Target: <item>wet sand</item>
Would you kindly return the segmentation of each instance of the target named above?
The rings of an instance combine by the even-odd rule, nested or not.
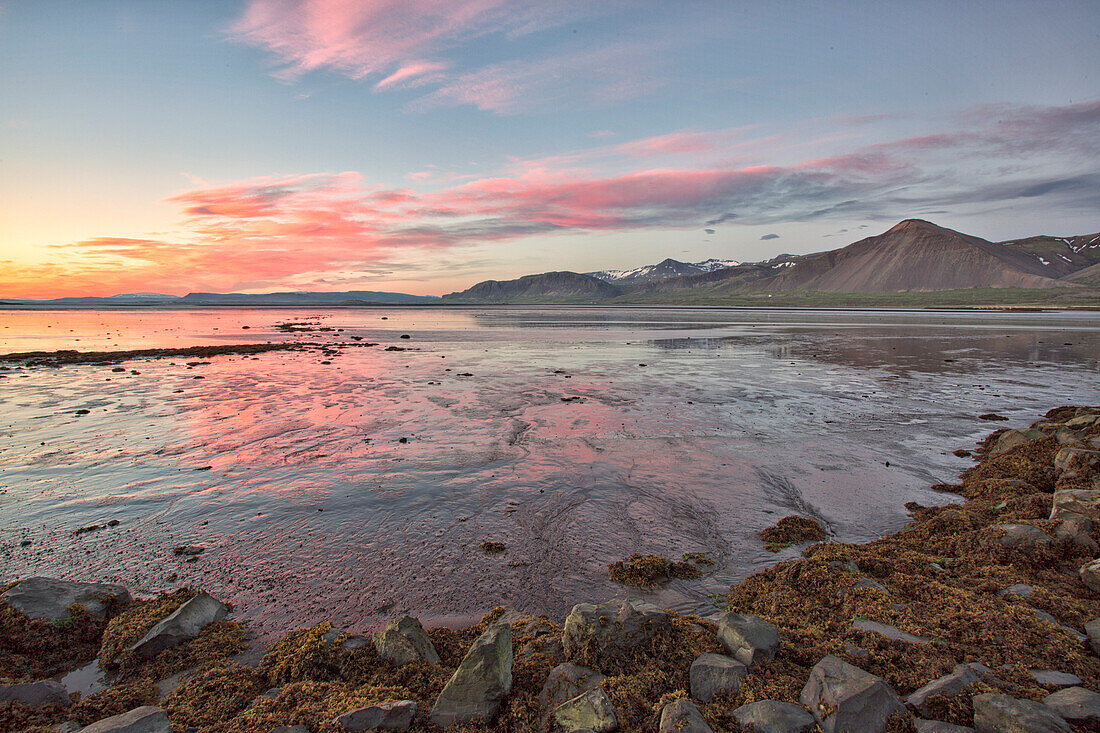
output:
[[[327,349],[215,356],[189,367],[183,357],[104,365],[9,369],[1,381],[0,580],[36,574],[117,582],[152,593],[193,582],[230,601],[262,636],[326,619],[350,629],[365,629],[398,612],[414,612],[428,624],[464,625],[496,605],[560,616],[578,599],[599,600],[623,591],[607,579],[607,564],[637,551],[677,557],[686,552],[707,552],[718,564],[700,580],[675,581],[652,596],[660,605],[688,612],[712,607],[711,595],[786,555],[768,553],[756,533],[788,513],[817,517],[835,540],[864,542],[904,525],[906,501],[930,505],[953,500],[929,489],[970,465],[950,450],[969,447],[990,428],[976,416],[993,409],[1020,426],[1053,403],[1095,403],[1100,320],[1091,314],[809,314],[688,309],[578,309],[233,311],[138,314],[76,314],[71,336],[62,313],[49,321],[61,337],[22,321],[19,340],[0,341],[0,351],[32,350],[28,344],[87,349],[178,348],[195,344],[304,341]],[[333,331],[284,332],[275,326],[287,322],[312,322]],[[206,548],[194,563],[171,552],[180,544]],[[483,541],[503,541],[507,551],[491,556],[478,548]],[[75,536],[74,529],[112,520],[119,525]]]

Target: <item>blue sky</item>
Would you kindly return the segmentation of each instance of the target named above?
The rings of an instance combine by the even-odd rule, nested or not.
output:
[[[483,280],[555,269],[587,270],[642,265],[665,257],[754,259],[834,248],[915,215],[994,240],[1039,233],[1072,234],[1100,230],[1100,5],[1094,2],[899,3],[580,2],[253,0],[244,3],[60,1],[0,2],[0,263],[0,294],[33,296],[151,290],[387,289],[439,294]]]

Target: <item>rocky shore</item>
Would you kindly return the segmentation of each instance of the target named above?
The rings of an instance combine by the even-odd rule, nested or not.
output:
[[[0,731],[307,733],[360,730],[737,732],[1014,731],[1099,731],[1100,715],[1100,408],[1063,407],[1051,411],[1028,430],[997,430],[974,451],[976,462],[956,484],[939,487],[964,499],[942,507],[907,506],[913,521],[896,534],[860,546],[826,541],[806,546],[800,559],[780,563],[731,588],[724,608],[708,618],[676,615],[637,598],[577,604],[564,620],[522,616],[497,608],[470,629],[424,629],[414,617],[395,618],[370,638],[325,625],[291,632],[267,650],[250,649],[247,629],[233,621],[232,608],[200,590],[184,589],[147,600],[134,600],[124,587],[32,578],[0,588]],[[792,521],[765,540],[782,545],[808,529]],[[646,570],[641,555],[621,573]]]

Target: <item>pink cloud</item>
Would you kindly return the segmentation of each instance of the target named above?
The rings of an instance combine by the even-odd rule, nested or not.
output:
[[[442,50],[456,43],[488,32],[507,4],[505,0],[454,0],[445,4],[429,0],[364,0],[357,2],[342,0],[252,0],[231,31],[237,38],[270,51],[282,67],[281,74],[291,79],[307,72],[326,67],[355,78],[384,73],[423,56],[428,52]]]
[[[449,68],[450,64],[446,62],[416,61],[404,64],[391,74],[374,85],[374,90],[380,90],[399,85],[418,85],[442,78],[440,73]]]
[[[737,136],[735,131],[723,131],[701,132],[681,131],[621,144],[614,149],[620,154],[643,157],[647,156],[677,154],[695,154],[712,153],[722,149],[731,138]]]
[[[575,0],[450,0],[446,3],[432,0],[252,0],[230,31],[231,38],[267,50],[273,57],[276,76],[290,81],[322,68],[356,79],[379,77],[373,87],[376,91],[433,84],[439,87],[409,107],[418,111],[442,105],[472,105],[492,112],[513,112],[574,99],[591,105],[638,97],[664,83],[653,67],[654,42],[648,40],[629,49],[621,43],[560,48],[537,60],[503,60],[488,65],[452,71],[457,63],[444,57],[489,35],[499,35],[509,40],[617,9],[622,3],[591,4]]]
[[[901,218],[931,207],[994,205],[1053,196],[1064,205],[1096,209],[1097,174],[1089,167],[1100,126],[1100,101],[1061,108],[1007,112],[982,127],[860,146],[833,155],[781,165],[735,165],[688,163],[634,169],[616,173],[577,167],[577,161],[603,160],[624,166],[636,165],[639,155],[712,155],[717,161],[747,142],[730,131],[684,131],[537,161],[514,161],[510,174],[458,182],[443,175],[433,179],[439,190],[366,185],[356,172],[257,178],[217,185],[199,185],[165,199],[179,209],[181,225],[173,235],[132,238],[101,236],[53,247],[59,258],[28,267],[9,262],[0,267],[0,293],[16,297],[63,285],[68,292],[122,292],[128,290],[247,290],[280,283],[321,282],[338,274],[342,283],[357,272],[423,271],[425,264],[458,247],[555,233],[690,228],[733,222],[755,224],[844,216]],[[1020,150],[1013,167],[977,165],[963,177],[956,167],[962,158],[1003,161],[1006,149]],[[1027,142],[1041,133],[1041,144]]]
[[[482,110],[505,114],[551,109],[558,105],[581,102],[590,106],[599,106],[644,96],[665,85],[668,80],[658,71],[655,53],[660,43],[624,43],[588,49],[577,49],[570,53],[492,64],[476,70],[455,75],[433,92],[409,104],[409,110],[422,111],[445,105],[470,105]]]

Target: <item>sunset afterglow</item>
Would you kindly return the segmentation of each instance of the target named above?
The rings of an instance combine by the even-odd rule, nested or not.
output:
[[[141,292],[324,290],[367,289],[438,295],[484,280],[545,271],[631,267],[666,258],[751,260],[839,247],[906,217],[923,217],[991,239],[1094,231],[1100,196],[1100,89],[1083,69],[1100,67],[1094,31],[1100,18],[1094,3],[950,4],[547,3],[492,0],[373,2],[254,0],[237,4],[10,2],[0,3],[2,168],[0,179],[0,296],[32,298]]]

